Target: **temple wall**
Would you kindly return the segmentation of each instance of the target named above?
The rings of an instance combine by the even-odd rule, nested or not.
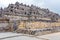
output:
[[[21,21],[18,27],[19,28],[27,28],[34,29],[45,28],[57,27],[59,27],[60,26],[60,22],[50,22],[52,23],[48,22],[23,22]]]

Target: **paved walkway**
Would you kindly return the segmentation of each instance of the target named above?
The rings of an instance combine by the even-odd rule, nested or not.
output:
[[[31,35],[26,34],[14,33],[8,32],[4,32],[6,33],[0,33],[0,40],[49,40],[44,38],[43,38]]]

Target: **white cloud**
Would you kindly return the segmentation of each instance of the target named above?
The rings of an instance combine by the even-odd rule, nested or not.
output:
[[[23,3],[29,5],[33,4],[37,6],[45,8],[49,8],[49,9],[54,11],[58,13],[60,13],[60,0],[0,0],[0,7],[7,7],[9,3],[10,4],[13,3],[13,4],[17,1],[21,3]]]
[[[37,6],[42,6],[43,5],[43,1],[39,0],[38,1],[36,0],[0,0],[0,8],[1,6],[4,7],[9,6],[7,5],[13,3],[13,4],[17,1],[21,3],[23,3],[29,5],[33,4]],[[5,6],[2,6],[3,5]]]
[[[60,8],[59,10],[60,6],[60,0],[46,0],[44,1],[44,5],[47,9],[48,8],[53,11],[57,13],[60,13]]]

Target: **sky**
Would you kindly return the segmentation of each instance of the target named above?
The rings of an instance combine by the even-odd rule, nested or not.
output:
[[[0,7],[4,7],[3,8],[8,6],[9,4],[13,3],[13,4],[18,1],[20,3],[26,4],[29,5],[33,4],[33,5],[43,8],[47,8],[52,11],[59,14],[60,16],[60,0],[0,0]]]

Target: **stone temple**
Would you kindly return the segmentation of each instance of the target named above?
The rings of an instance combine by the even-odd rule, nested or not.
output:
[[[48,9],[41,8],[33,5],[30,6],[22,3],[17,2],[14,4],[9,4],[8,7],[3,8],[5,9],[1,8],[0,9],[0,22],[1,28],[0,26],[0,31],[15,31],[19,32],[24,33],[34,34],[35,32],[38,33],[38,32],[44,34],[42,33],[47,33],[56,32],[60,31],[60,15],[58,15],[58,14],[53,12]],[[4,26],[3,27],[3,25],[4,25]]]

